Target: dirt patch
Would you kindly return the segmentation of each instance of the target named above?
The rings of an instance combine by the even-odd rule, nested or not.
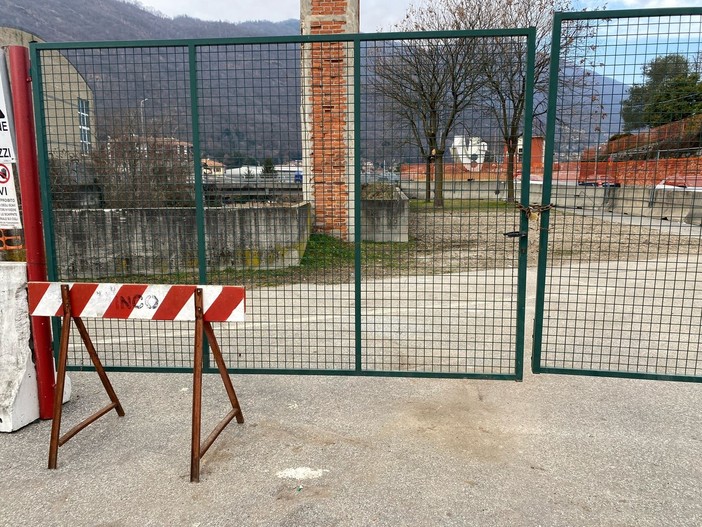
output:
[[[480,388],[457,383],[443,394],[439,402],[413,401],[404,404],[398,410],[398,417],[387,424],[383,432],[394,437],[401,435],[411,440],[429,444],[432,450],[441,450],[453,456],[477,459],[487,462],[500,462],[514,450],[516,437],[502,429],[496,424],[495,415],[499,415],[498,409],[481,396]]]
[[[363,281],[406,276],[427,276],[495,269],[516,269],[519,264],[519,249],[520,211],[501,202],[490,202],[488,207],[479,203],[467,205],[465,209],[454,208],[440,209],[411,207],[409,219],[409,243],[383,243],[363,242],[361,248],[361,271]],[[604,261],[638,261],[697,255],[700,250],[700,237],[677,235],[654,228],[588,216],[552,209],[548,234],[548,266],[573,265],[581,266]],[[289,268],[258,274],[240,273],[232,275],[230,280],[252,289],[259,287],[296,283],[329,284],[349,283],[354,281],[354,247],[352,243],[337,242],[330,250],[345,253],[330,263],[320,259],[319,264],[313,262],[304,269]],[[537,218],[529,222],[528,266],[536,267],[538,263],[540,226]],[[218,276],[218,282],[226,283],[227,278]]]

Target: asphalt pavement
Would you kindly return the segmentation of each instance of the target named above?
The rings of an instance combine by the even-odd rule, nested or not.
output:
[[[192,381],[190,374],[110,373],[111,380],[127,414],[120,418],[112,411],[59,448],[57,470],[47,470],[50,421],[40,421],[12,434],[0,434],[0,526],[303,526],[702,526],[702,384],[525,373],[523,382],[480,380],[318,376],[231,375],[245,416],[244,424],[230,423],[203,458],[200,483],[189,482]],[[63,431],[109,402],[94,372],[72,372],[73,399],[64,406]],[[204,377],[203,438],[226,412],[228,400],[218,375]],[[534,275],[530,273],[528,312],[533,317]]]
[[[231,423],[203,459],[201,483],[189,483],[191,379],[187,374],[114,373],[110,375],[127,413],[122,419],[112,412],[77,435],[59,450],[58,470],[46,469],[50,423],[43,420],[14,433],[0,435],[0,525],[97,525],[280,526],[595,525],[702,525],[702,393],[700,384],[527,374],[524,382],[472,380],[287,376],[232,376],[247,420],[242,424]],[[107,402],[96,373],[73,373],[73,400],[64,408],[64,430]],[[203,429],[208,430],[226,412],[226,396],[217,375],[205,378]]]

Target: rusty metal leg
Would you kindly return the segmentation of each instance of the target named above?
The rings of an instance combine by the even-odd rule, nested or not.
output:
[[[193,376],[193,396],[192,419],[191,462],[191,469],[190,482],[199,482],[201,453],[201,445],[200,441],[201,435],[202,388],[203,350],[203,297],[201,288],[197,288],[195,292],[195,332],[194,353]]]
[[[227,393],[233,409],[237,411],[236,415],[236,419],[239,424],[244,422],[243,412],[242,411],[234,388],[224,362],[219,345],[210,322],[204,321],[204,329],[219,371],[221,377]]]
[[[106,373],[97,353],[83,322],[80,317],[74,317],[73,319],[75,323],[90,357],[103,385],[104,388],[112,402],[114,403],[116,412],[121,417],[125,415],[125,413],[117,396]]]
[[[53,415],[48,466],[49,469],[56,469],[60,434],[63,398],[65,385],[65,380],[71,320],[71,310],[68,285],[62,285],[61,289],[64,313],[62,325],[56,383],[56,388],[54,396]]]

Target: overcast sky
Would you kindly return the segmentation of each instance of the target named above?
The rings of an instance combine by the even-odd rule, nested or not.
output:
[[[261,20],[280,21],[292,18],[298,19],[300,15],[300,4],[299,0],[147,0],[139,0],[138,3],[147,8],[152,8],[168,16],[187,15],[205,20],[221,20],[233,22],[238,22],[252,20]],[[361,0],[361,24],[363,32],[374,32],[380,28],[389,29],[392,24],[401,19],[412,0]]]
[[[185,15],[206,20],[221,20],[233,22],[252,20],[264,20],[279,21],[292,18],[299,18],[300,5],[298,0],[138,0],[142,6],[153,9],[169,16]],[[380,29],[389,30],[394,23],[400,20],[411,3],[419,3],[418,0],[361,0],[361,31],[366,32],[373,32]],[[631,9],[655,7],[678,7],[699,5],[699,0],[610,0],[607,4],[609,9]],[[587,6],[605,3],[594,0],[575,0],[577,5]]]

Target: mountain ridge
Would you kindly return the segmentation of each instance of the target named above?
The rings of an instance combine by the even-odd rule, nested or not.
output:
[[[48,42],[102,41],[111,40],[138,40],[237,37],[278,36],[299,34],[299,20],[291,19],[280,22],[252,21],[233,23],[222,21],[207,21],[184,15],[169,17],[157,11],[146,8],[140,5],[119,0],[30,0],[21,2],[17,0],[0,0],[0,9],[3,14],[1,26],[13,27],[34,34]]]
[[[269,47],[253,45],[209,49],[204,58],[213,60],[201,73],[206,104],[201,113],[203,152],[229,165],[241,164],[245,158],[259,160],[268,157],[281,161],[301,157],[301,126],[298,108],[301,99],[299,46],[278,44]],[[4,14],[1,25],[22,29],[48,42],[124,41],[285,36],[299,35],[299,21],[292,19],[281,22],[254,21],[237,23],[201,20],[185,15],[173,17],[121,0],[0,0],[0,8]],[[170,113],[181,118],[189,113],[187,108],[178,108],[179,93],[185,94],[188,88],[184,73],[188,68],[187,57],[175,57],[160,50],[153,62],[153,73],[138,70],[106,52],[92,52],[94,56],[76,52],[70,56],[80,70],[95,93],[97,114],[102,117],[96,130],[102,137],[108,132],[109,112],[140,114],[142,122],[163,121]],[[566,156],[577,155],[583,144],[601,141],[620,130],[620,105],[627,88],[612,79],[593,73],[590,82],[599,94],[604,113],[598,118],[586,110],[570,119],[568,126],[582,131],[581,135],[558,146]],[[367,95],[363,100],[363,131],[366,148],[365,156],[377,161],[384,159],[387,132],[380,113],[375,111],[373,98]],[[127,91],[119,88],[126,77],[138,83],[138,89]],[[167,133],[189,141],[188,132],[173,129]],[[535,118],[535,134],[545,127],[544,118]],[[399,157],[415,157],[404,146]],[[572,106],[581,106],[574,94]],[[495,125],[486,121],[484,127]],[[149,60],[146,55],[138,60]]]

